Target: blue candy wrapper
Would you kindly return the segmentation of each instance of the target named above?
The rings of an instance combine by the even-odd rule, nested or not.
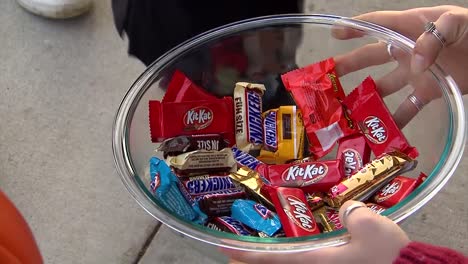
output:
[[[178,179],[164,161],[152,156],[150,160],[150,178],[151,176],[150,190],[156,199],[168,209],[182,218],[188,221],[196,220],[199,217],[197,213],[185,199],[178,187]]]
[[[263,232],[269,236],[273,236],[282,226],[279,218],[276,213],[268,209],[264,206],[260,204],[250,200],[237,199],[233,204],[231,210],[231,217],[241,222],[247,226],[261,232]]]

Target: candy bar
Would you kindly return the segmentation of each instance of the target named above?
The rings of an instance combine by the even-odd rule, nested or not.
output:
[[[271,237],[279,230],[281,229],[281,223],[276,213],[270,210],[261,204],[255,202],[250,200],[245,200],[239,199],[234,202],[231,209],[231,216],[235,219],[241,222],[251,228],[258,231],[266,234]]]
[[[200,87],[195,84],[189,79],[179,70],[175,70],[173,75],[168,85],[168,87],[162,100],[162,102],[181,102],[188,101],[207,100],[212,100],[218,98],[210,94]]]
[[[318,192],[314,192],[316,193],[306,193],[306,199],[311,210],[313,211],[324,206],[324,202],[323,198],[324,198],[326,194],[324,193]]]
[[[292,187],[300,188],[307,192],[327,192],[332,187],[343,179],[343,172],[342,161],[338,159],[339,160],[317,161],[311,161],[307,162],[277,165],[259,165],[256,170],[267,179],[273,186]]]
[[[351,121],[345,118],[344,111],[340,101],[345,98],[345,94],[335,71],[335,63],[333,57],[300,69],[289,72],[281,76],[286,89],[291,93],[295,101],[302,113],[305,128],[309,142],[309,149],[316,159],[324,156],[331,151],[336,141],[342,137],[355,132],[355,129]]]
[[[397,176],[380,190],[376,194],[373,198],[373,201],[377,204],[388,208],[393,206],[401,201],[405,198],[418,186],[421,181],[420,178],[414,179],[402,176]]]
[[[231,233],[243,236],[250,236],[254,235],[254,232],[237,220],[231,217],[227,216],[222,216],[220,217],[216,217],[206,225],[208,228],[219,231]]]
[[[236,143],[237,147],[243,151],[248,152],[251,150],[260,149],[263,143],[262,112],[262,97],[265,91],[265,86],[262,84],[255,84],[243,82],[237,82],[234,90],[235,124]]]
[[[416,158],[419,154],[416,148],[410,145],[400,129],[398,127],[380,95],[378,93],[375,83],[371,77],[368,77],[345,98],[343,102],[351,113],[350,115],[352,119],[357,125],[365,136],[368,144],[376,156],[395,150],[402,152],[412,158]]]
[[[157,150],[163,152],[165,157],[178,155],[182,153],[197,150],[221,150],[227,147],[227,143],[220,134],[202,134],[200,135],[188,135],[180,136],[164,140],[158,148]]]
[[[236,162],[233,157],[232,152],[230,148],[226,148],[220,151],[214,151],[200,150],[184,153],[174,157],[170,156],[165,160],[178,174],[183,175],[188,175],[198,173],[198,174],[203,173],[212,172],[227,171],[227,172],[236,170]]]
[[[228,175],[203,175],[199,176],[195,176],[183,179],[181,179],[182,185],[188,192],[192,196],[198,195],[202,195],[215,192],[224,190],[237,189],[238,187]]]
[[[189,203],[185,200],[177,186],[178,179],[171,171],[164,161],[152,156],[150,160],[150,178],[151,176],[150,190],[153,195],[162,205],[175,214],[188,221],[191,221],[197,218],[197,214],[192,208]]]
[[[257,233],[260,238],[279,238],[284,237],[286,236],[283,230],[281,228],[279,231],[272,236],[270,236],[263,232],[259,232]]]
[[[356,134],[339,140],[338,143],[337,159],[341,159],[343,161],[344,173],[344,177],[348,178],[355,173],[361,169],[363,165],[368,163],[370,159],[370,149],[365,140],[364,136],[360,134]]]
[[[296,106],[282,106],[277,109],[270,110],[264,113],[264,120],[263,125],[265,138],[264,139],[264,145],[260,152],[258,159],[271,164],[283,164],[291,160],[303,158],[304,147],[304,129],[301,112]]]
[[[253,170],[255,170],[258,165],[259,165],[264,163],[262,162],[253,156],[235,147],[232,147],[233,156],[237,163],[238,167],[247,167]]]
[[[268,190],[282,224],[285,233],[287,237],[295,237],[319,234],[320,232],[313,215],[310,209],[308,208],[306,199],[303,191],[297,188],[275,187],[270,187]]]
[[[345,202],[350,199],[361,201],[365,201],[373,194],[394,178],[399,174],[414,169],[418,162],[403,153],[397,152],[390,152],[392,153],[385,154],[365,165],[361,170],[354,174],[349,178],[344,180],[340,183],[332,187],[329,192],[329,197],[325,197],[325,202],[333,207],[340,207]]]
[[[255,198],[255,200],[259,201],[266,206],[271,210],[274,210],[275,207],[270,200],[266,197],[262,191],[262,189],[266,182],[265,181],[260,174],[246,167],[242,167],[236,172],[230,174],[230,177],[237,182],[243,185],[249,194],[251,196]]]
[[[183,102],[169,102],[149,101],[149,114],[151,138],[153,142],[160,142],[166,139],[182,135],[213,134],[221,134],[231,147],[235,142],[234,131],[234,124],[233,101],[231,97],[225,97],[221,99],[204,100]]]
[[[330,232],[344,228],[343,227],[339,218],[339,211],[328,207],[324,206],[313,211],[313,214],[318,222],[321,224],[323,233],[324,232]]]
[[[387,208],[377,204],[371,203],[367,203],[366,206],[370,209],[377,214],[382,214]]]
[[[194,196],[193,199],[198,205],[201,211],[210,216],[216,216],[229,215],[231,212],[231,207],[235,200],[242,199],[246,198],[246,194],[243,188],[239,188],[235,189],[223,190],[220,191],[198,196]]]

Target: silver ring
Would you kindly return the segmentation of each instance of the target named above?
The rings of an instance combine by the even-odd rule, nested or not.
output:
[[[434,22],[427,22],[425,26],[425,32],[430,33],[436,38],[438,39],[442,46],[442,47],[445,46],[446,41],[442,34],[437,30],[435,25]]]
[[[412,94],[408,96],[408,100],[416,107],[418,111],[421,111],[423,108],[425,104],[418,98],[413,94]]]
[[[346,208],[346,209],[343,214],[343,223],[345,226],[347,225],[346,222],[347,219],[351,213],[353,211],[358,208],[365,207],[367,207],[361,203],[355,203]]]
[[[391,58],[392,60],[396,60],[396,59],[392,52],[392,45],[393,43],[391,39],[387,44],[387,52]]]

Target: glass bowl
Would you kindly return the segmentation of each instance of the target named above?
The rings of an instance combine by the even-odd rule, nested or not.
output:
[[[159,205],[148,190],[149,183],[148,160],[155,155],[156,144],[151,142],[148,121],[148,100],[161,100],[168,82],[175,69],[181,70],[191,79],[212,93],[218,95],[231,95],[236,81],[263,82],[267,88],[264,98],[264,110],[283,104],[284,95],[278,87],[278,74],[297,67],[302,67],[329,57],[347,53],[371,43],[391,43],[392,54],[397,54],[396,60],[367,68],[339,77],[347,94],[369,74],[376,80],[393,70],[396,65],[408,63],[415,42],[397,33],[374,24],[347,18],[325,15],[281,15],[253,19],[227,25],[200,35],[176,47],[155,61],[134,83],[124,98],[117,113],[113,129],[113,148],[116,167],[125,186],[136,201],[151,215],[180,234],[205,243],[194,243],[202,246],[207,244],[245,251],[274,252],[296,252],[340,245],[350,240],[349,234],[344,230],[309,237],[287,238],[270,238],[244,237],[216,231],[183,221]],[[401,202],[385,211],[384,215],[398,223],[404,220],[425,204],[442,188],[452,175],[462,155],[466,133],[464,109],[460,93],[453,79],[445,74],[441,68],[435,65],[421,77],[411,77],[409,73],[402,84],[403,88],[384,98],[388,107],[393,113],[417,85],[423,84],[428,93],[437,94],[437,99],[433,100],[420,111],[403,130],[409,142],[418,148],[420,154],[416,170],[405,175],[415,178],[421,171],[428,175],[427,180]],[[215,54],[221,50],[226,53],[233,49],[244,54],[248,64],[234,57],[221,58]],[[332,30],[346,30],[361,36],[353,39],[341,40],[333,37]],[[386,47],[380,52],[387,53]]]

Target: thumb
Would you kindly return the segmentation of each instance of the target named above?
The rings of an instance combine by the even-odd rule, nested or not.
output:
[[[382,221],[389,220],[375,213],[367,207],[364,203],[355,201],[347,201],[341,206],[339,213],[340,221],[348,230],[352,238],[358,239],[362,238],[366,238],[373,235],[372,233],[379,229],[379,226],[383,224]]]
[[[436,29],[444,40],[444,44],[433,34],[429,32],[425,32],[417,39],[411,62],[411,69],[414,74],[418,74],[423,72],[433,64],[443,49],[448,48],[462,40],[464,34],[468,29],[468,11],[463,9],[443,13],[434,24]]]

